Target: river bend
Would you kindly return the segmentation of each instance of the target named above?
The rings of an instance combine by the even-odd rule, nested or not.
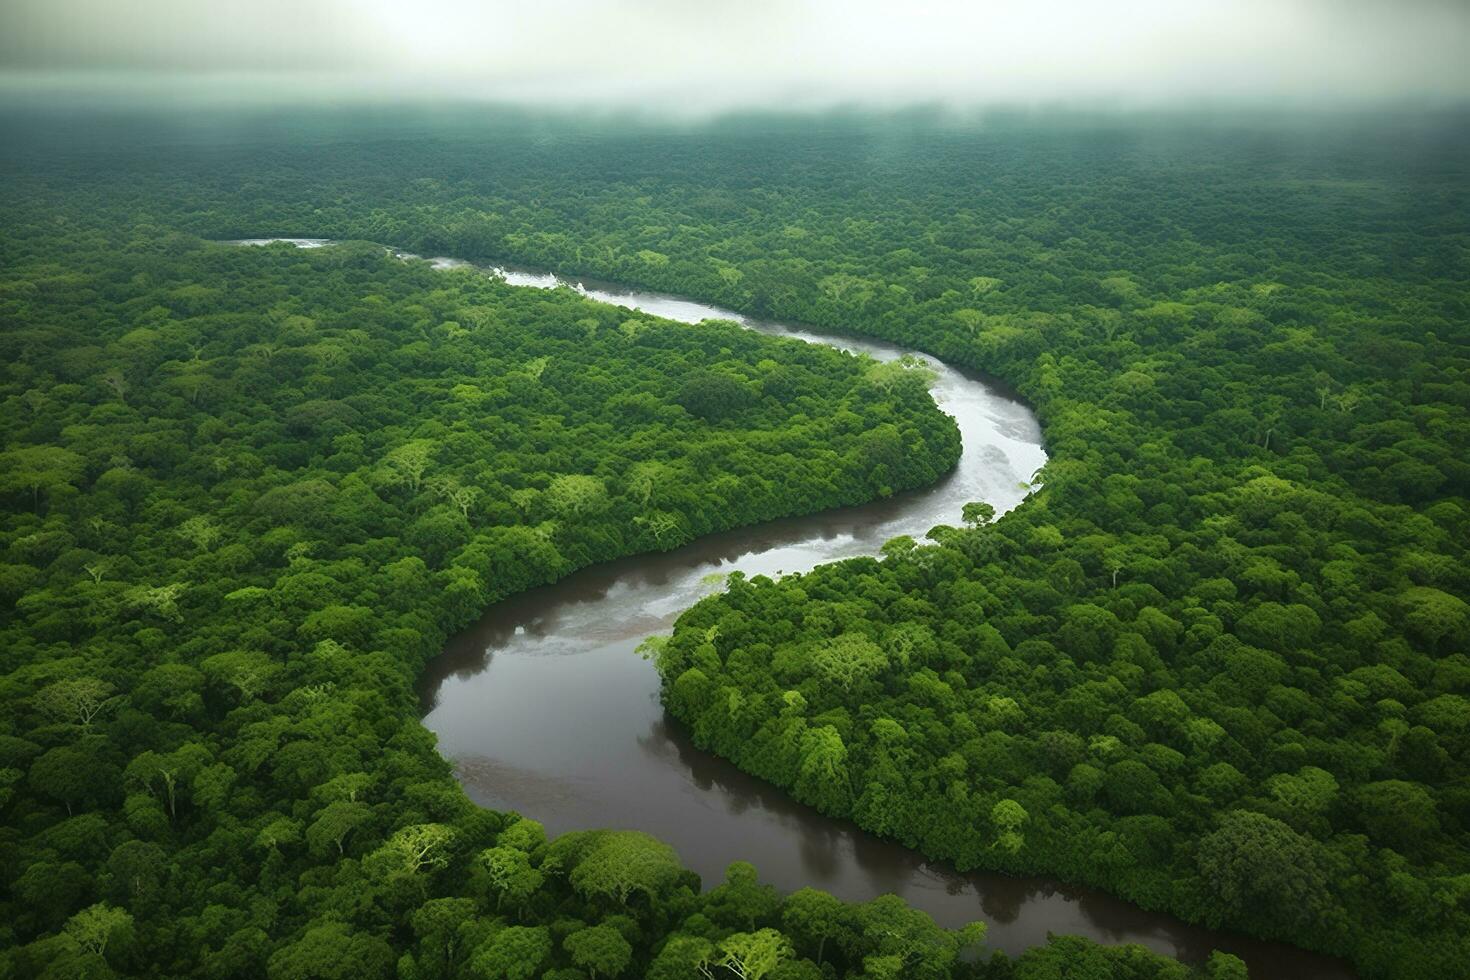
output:
[[[671,552],[634,556],[588,568],[494,605],[429,665],[419,685],[425,720],[470,796],[485,807],[517,810],[542,822],[550,833],[606,827],[643,830],[671,844],[710,888],[733,860],[752,861],[763,879],[785,892],[810,885],[855,902],[894,892],[950,928],[983,918],[990,945],[1012,954],[1045,941],[1048,933],[1082,935],[1104,943],[1133,942],[1196,964],[1217,947],[1245,958],[1254,979],[1337,980],[1354,976],[1342,962],[1288,946],[1197,927],[1094,890],[1047,879],[955,871],[844,821],[823,816],[692,744],[688,734],[662,711],[656,671],[633,651],[646,635],[670,629],[677,615],[713,587],[710,579],[733,571],[774,576],[853,556],[875,554],[886,540],[905,533],[920,539],[936,523],[957,524],[963,504],[983,499],[1002,514],[1024,500],[1029,479],[1046,460],[1039,425],[1028,407],[986,379],[925,357],[937,371],[934,400],[958,422],[964,448],[956,469],[936,485],[879,502],[739,529],[703,538]],[[689,299],[517,268],[484,267],[514,285],[541,288],[569,285],[592,299],[691,324],[713,318],[731,320],[763,333],[830,345],[886,361],[910,352],[898,346],[755,319]],[[325,239],[251,239],[239,245],[282,240],[304,248],[332,244]],[[467,267],[460,259],[432,258],[437,268]]]

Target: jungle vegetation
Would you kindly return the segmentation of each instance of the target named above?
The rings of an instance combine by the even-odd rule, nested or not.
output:
[[[1005,379],[1037,408],[1052,458],[1025,505],[998,521],[979,505],[958,525],[799,577],[740,579],[688,611],[658,656],[668,708],[707,746],[810,803],[960,866],[1047,873],[1099,885],[1145,906],[1349,956],[1366,976],[1454,976],[1470,951],[1470,733],[1467,286],[1470,263],[1464,121],[1195,125],[1173,119],[961,127],[839,118],[674,131],[488,124],[303,138],[286,124],[182,143],[151,122],[96,126],[84,142],[37,125],[3,152],[0,302],[5,348],[5,855],[11,971],[65,976],[89,969],[218,976],[613,976],[823,976],[1185,976],[1186,968],[1141,951],[1057,940],[1012,962],[975,955],[980,931],[946,933],[888,899],[853,908],[807,892],[774,897],[742,866],[704,895],[655,840],[604,832],[546,841],[531,819],[479,810],[466,801],[413,714],[411,678],[448,633],[488,602],[580,565],[744,521],[867,498],[935,479],[955,458],[954,433],[920,392],[875,391],[861,362],[715,325],[687,328],[388,259],[377,246],[236,251],[205,240],[286,234],[388,242],[428,254],[517,261],[684,293],[747,311],[894,339]],[[1240,964],[1221,955],[1202,970],[1235,977]]]

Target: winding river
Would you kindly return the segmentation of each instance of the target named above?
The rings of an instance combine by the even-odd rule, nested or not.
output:
[[[787,892],[810,884],[853,902],[893,892],[950,928],[983,918],[991,945],[1014,955],[1045,940],[1048,933],[1083,935],[1103,943],[1136,943],[1196,964],[1218,947],[1244,958],[1254,979],[1337,980],[1355,975],[1343,962],[1288,946],[1197,927],[1091,889],[1048,879],[959,872],[842,821],[827,818],[697,747],[660,707],[658,676],[633,650],[649,634],[670,629],[677,614],[711,589],[709,577],[739,570],[751,575],[801,571],[820,563],[876,552],[886,540],[905,533],[920,538],[936,523],[957,523],[963,503],[984,499],[1002,513],[1020,504],[1029,478],[1046,460],[1038,423],[1028,408],[984,379],[948,365],[938,364],[934,398],[958,423],[965,448],[956,469],[935,486],[867,505],[763,524],[700,539],[672,552],[630,557],[590,568],[497,604],[430,664],[419,686],[425,721],[471,797],[484,806],[520,811],[542,822],[550,833],[608,827],[642,830],[670,843],[710,887],[734,860],[752,861],[764,880]],[[698,302],[591,281],[569,282],[544,272],[494,267],[510,284],[542,288],[571,285],[593,299],[688,323],[714,318],[733,320],[755,331],[834,346],[888,361],[907,352],[896,346],[757,320]],[[283,239],[304,248],[330,244],[322,239]],[[428,259],[439,268],[467,266],[457,259]]]

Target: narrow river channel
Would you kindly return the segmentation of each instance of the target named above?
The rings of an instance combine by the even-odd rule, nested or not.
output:
[[[420,684],[424,718],[472,799],[488,807],[517,810],[542,822],[551,834],[591,828],[638,829],[667,841],[710,888],[737,859],[752,862],[764,880],[787,892],[810,885],[855,902],[894,892],[947,927],[986,920],[990,945],[1013,954],[1045,941],[1048,933],[1081,935],[1105,943],[1137,943],[1196,964],[1218,947],[1244,958],[1254,979],[1337,980],[1355,975],[1343,962],[1290,947],[1197,927],[1091,889],[1047,879],[958,872],[844,822],[825,817],[693,745],[686,732],[664,714],[654,667],[633,652],[646,635],[670,629],[677,615],[711,588],[707,577],[739,570],[750,575],[802,571],[824,562],[872,553],[897,534],[921,538],[934,524],[959,522],[962,504],[983,499],[1003,513],[1022,502],[1030,476],[1046,461],[1039,425],[1029,408],[984,379],[926,357],[939,373],[933,397],[958,423],[965,448],[955,471],[935,486],[877,503],[769,523],[704,538],[671,552],[631,557],[587,569],[497,604],[430,664]],[[753,319],[699,302],[587,280],[567,282],[549,273],[494,267],[510,284],[542,288],[570,285],[597,300],[692,324],[711,318],[734,320],[755,331],[830,345],[886,361],[909,352],[896,346]],[[304,248],[330,244],[320,239],[284,239]],[[457,259],[430,259],[437,268],[467,266]]]

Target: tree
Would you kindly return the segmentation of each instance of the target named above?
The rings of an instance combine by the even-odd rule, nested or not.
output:
[[[132,927],[134,918],[126,910],[103,903],[98,903],[78,912],[67,921],[64,931],[84,952],[100,957],[104,955],[108,946],[119,933]]]
[[[265,692],[281,668],[266,655],[256,651],[232,651],[208,657],[199,664],[200,668],[210,680],[234,688],[238,693],[242,702],[251,700]]]
[[[674,471],[668,464],[655,461],[642,461],[630,468],[627,477],[628,491],[641,506],[647,507],[656,495],[673,479]]]
[[[574,964],[586,970],[591,977],[614,977],[622,973],[632,961],[633,948],[617,929],[610,925],[604,924],[579,930],[567,936],[562,945],[570,955]]]
[[[1400,600],[1406,625],[1433,647],[1437,647],[1444,638],[1464,635],[1470,623],[1470,603],[1440,590],[1426,586],[1415,586],[1406,590]]]
[[[471,960],[471,967],[474,973],[485,980],[530,980],[541,975],[542,966],[553,950],[549,931],[543,927],[510,926],[500,930],[478,947]]]
[[[782,908],[782,923],[788,931],[810,943],[816,941],[815,961],[819,964],[823,961],[826,943],[845,934],[844,918],[846,911],[845,904],[828,893],[807,887],[792,893],[784,902]]]
[[[1210,916],[1218,921],[1228,914],[1239,914],[1251,909],[1264,918],[1275,916],[1305,924],[1319,919],[1328,896],[1326,871],[1314,843],[1280,821],[1256,812],[1237,810],[1222,816],[1217,829],[1199,840],[1196,859],[1201,876],[1218,904]]]
[[[533,380],[539,381],[542,377],[551,360],[550,356],[541,356],[528,361],[523,367],[523,372]]]
[[[982,527],[992,523],[995,518],[995,509],[991,504],[984,502],[972,502],[964,505],[962,509],[962,520],[972,528]]]
[[[1025,842],[1021,829],[1030,817],[1022,805],[1012,799],[1002,799],[992,807],[990,815],[992,824],[998,832],[997,840],[993,846],[1007,853],[1014,854],[1018,852]]]
[[[681,387],[676,397],[677,402],[695,417],[711,422],[717,422],[729,418],[752,404],[754,400],[753,392],[745,383],[727,374],[715,371],[701,370],[691,374]]]
[[[431,482],[431,489],[456,507],[464,518],[468,520],[470,510],[478,499],[481,492],[476,488],[463,486],[451,479],[447,478]]]
[[[831,726],[819,726],[803,733],[800,751],[798,790],[825,812],[836,812],[850,794],[850,777],[846,766],[847,749],[838,731]]]
[[[390,451],[383,459],[383,468],[387,484],[406,486],[413,495],[417,495],[423,483],[425,473],[432,462],[437,449],[436,445],[428,440],[420,439],[407,442]]]
[[[114,704],[116,700],[112,693],[114,689],[110,683],[94,677],[77,677],[53,683],[37,693],[34,700],[37,707],[44,713],[58,720],[78,724],[84,729],[90,729],[93,721],[101,712]]]
[[[880,553],[885,559],[900,560],[914,557],[919,545],[911,535],[899,535],[884,542],[880,549]]]
[[[1266,783],[1267,791],[1290,813],[1308,818],[1320,815],[1326,812],[1338,795],[1339,784],[1332,774],[1317,767],[1304,766],[1294,775],[1279,773],[1269,778]]]
[[[0,492],[29,491],[32,495],[33,508],[39,508],[41,492],[78,481],[85,468],[85,461],[79,454],[63,448],[51,446],[29,446],[0,453]]]
[[[812,664],[817,674],[828,682],[848,692],[857,685],[874,677],[888,666],[888,659],[882,648],[860,633],[844,633],[821,644],[812,656]]]
[[[895,360],[873,364],[866,373],[867,380],[885,394],[913,398],[923,397],[937,379],[938,374],[929,364],[920,358],[905,355]]]
[[[298,843],[302,837],[302,822],[283,816],[277,816],[265,823],[255,838],[255,845],[267,850],[277,850],[280,846]]]
[[[702,937],[676,933],[671,936],[649,966],[645,980],[686,980],[708,970],[715,955],[714,944]]]
[[[980,310],[972,308],[962,308],[956,310],[951,314],[965,332],[972,334],[979,334],[984,326],[987,319],[986,315]]]
[[[318,856],[325,856],[330,853],[329,848],[334,848],[338,856],[344,852],[343,841],[353,830],[367,822],[372,812],[365,804],[339,799],[329,803],[320,811],[306,832],[307,841],[312,853]]]
[[[362,980],[391,976],[395,959],[392,947],[378,936],[354,931],[345,922],[325,921],[310,925],[301,937],[281,947],[269,957],[268,972],[269,980]]]
[[[727,867],[723,882],[706,896],[705,915],[721,926],[739,929],[753,929],[772,918],[779,907],[779,900],[773,887],[760,882],[756,869],[749,862],[735,861]]]
[[[379,869],[387,877],[416,878],[422,870],[443,868],[448,864],[456,833],[452,827],[442,824],[419,824],[403,828],[393,834],[388,841],[370,856],[369,863]]]
[[[142,914],[153,907],[169,869],[167,858],[163,849],[154,843],[132,839],[119,845],[107,856],[104,896],[129,907]]]
[[[663,511],[653,511],[645,515],[639,515],[634,518],[634,523],[646,527],[660,547],[671,548],[688,542],[690,536],[678,515]]]
[[[73,812],[73,807],[98,800],[113,790],[116,771],[100,758],[95,750],[79,746],[63,746],[46,751],[30,766],[28,783],[38,792],[64,804],[69,815]]]
[[[189,742],[170,753],[142,752],[130,762],[125,772],[125,778],[131,786],[147,790],[167,805],[170,820],[177,818],[177,806],[181,786],[186,794],[191,783],[209,763],[212,757],[207,747],[200,743]]]
[[[176,533],[182,538],[194,546],[198,552],[208,552],[219,539],[221,532],[218,526],[209,518],[202,516],[194,516],[185,521],[176,529]]]
[[[544,880],[542,873],[531,865],[529,857],[524,851],[508,846],[497,846],[482,851],[477,859],[496,897],[496,908],[499,909],[507,896],[519,907],[541,888]]]
[[[957,934],[939,928],[928,914],[908,906],[895,895],[885,895],[856,907],[856,916],[860,925],[864,965],[876,976],[921,980],[939,980],[950,975],[962,943],[974,945],[974,931]]]
[[[1331,375],[1324,371],[1318,371],[1313,376],[1313,384],[1315,392],[1319,395],[1319,410],[1325,411],[1328,398],[1333,393],[1334,383]]]
[[[767,928],[750,933],[735,933],[720,941],[718,957],[700,966],[705,977],[715,978],[714,968],[719,967],[740,980],[760,980],[770,974],[785,960],[794,954],[785,936],[775,929]]]
[[[524,817],[520,817],[499,833],[496,841],[499,845],[516,849],[528,853],[535,850],[548,841],[544,826],[538,821]]]
[[[1239,957],[1217,950],[1212,952],[1205,968],[1205,974],[1206,980],[1249,980],[1248,970],[1245,963]]]
[[[1440,827],[1435,800],[1422,785],[1404,780],[1386,780],[1367,784],[1359,788],[1355,795],[1362,821],[1374,839],[1401,850],[1413,853],[1427,847],[1439,833]]]
[[[364,795],[375,779],[372,774],[361,772],[350,772],[338,774],[315,788],[312,792],[312,796],[326,801],[343,800],[356,803],[359,797]]]
[[[183,617],[177,606],[178,599],[189,586],[176,582],[161,586],[136,586],[127,593],[130,604],[135,608],[150,611],[164,620],[175,623],[183,623]]]
[[[1112,644],[1120,626],[1116,616],[1110,611],[1092,603],[1080,603],[1066,608],[1062,625],[1058,633],[1062,647],[1082,661],[1098,661],[1111,652]]]
[[[977,298],[992,292],[1003,285],[1003,281],[997,278],[986,276],[976,276],[969,279],[967,284],[970,288],[971,295]]]
[[[683,873],[683,868],[671,847],[646,834],[630,831],[611,831],[600,837],[596,845],[571,869],[570,882],[583,897],[608,899],[624,907],[634,894],[642,893],[651,904],[666,890],[674,886]]]
[[[411,914],[410,921],[424,954],[433,956],[437,963],[436,976],[447,978],[454,974],[462,946],[462,934],[466,924],[474,921],[476,913],[475,903],[471,899],[457,898],[436,898],[426,902]]]
[[[867,279],[847,274],[834,274],[823,278],[818,284],[823,293],[839,304],[849,304],[859,307],[864,306],[872,298],[872,291]]]
[[[606,488],[602,481],[592,476],[580,475],[563,475],[555,478],[546,491],[546,501],[554,512],[565,517],[580,517],[601,512],[607,507],[608,496]]]
[[[1242,616],[1236,623],[1235,632],[1243,639],[1252,645],[1284,652],[1288,652],[1306,647],[1313,641],[1321,627],[1320,617],[1308,606],[1296,603],[1286,605],[1274,602],[1263,602]]]

